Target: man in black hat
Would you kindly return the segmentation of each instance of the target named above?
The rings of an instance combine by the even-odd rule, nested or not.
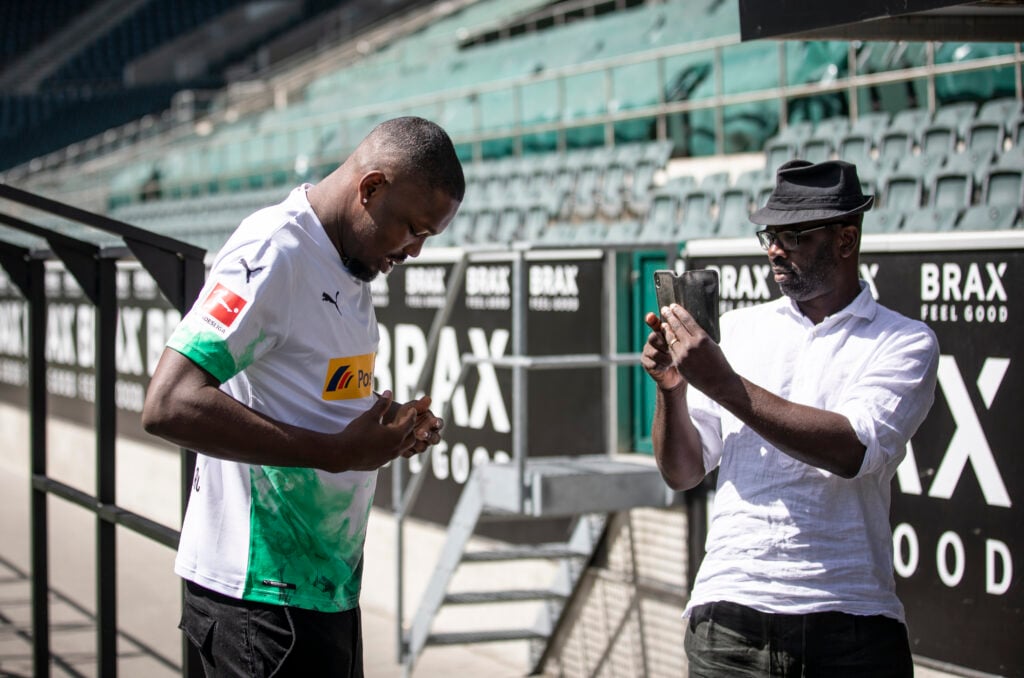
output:
[[[889,520],[890,484],[911,437],[925,417],[934,398],[938,352],[935,336],[926,326],[879,305],[857,273],[863,214],[874,200],[862,193],[855,166],[838,160],[814,164],[796,159],[779,167],[774,192],[750,220],[766,227],[757,234],[784,297],[771,302],[726,313],[721,320],[721,345],[716,345],[684,308],[674,304],[644,318],[651,330],[641,361],[658,386],[652,434],[656,459],[665,481],[675,490],[691,489],[717,468],[717,490],[705,555],[684,617],[688,619],[685,641],[691,676],[912,676],[913,670],[903,608],[895,593]]]

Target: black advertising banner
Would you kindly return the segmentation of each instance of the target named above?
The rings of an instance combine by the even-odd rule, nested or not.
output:
[[[902,243],[898,237],[866,239],[860,263],[861,276],[881,304],[928,324],[939,338],[940,360],[934,406],[914,438],[893,482],[891,516],[897,589],[906,609],[913,653],[974,671],[1017,676],[1024,668],[1024,592],[1019,573],[1024,557],[1024,459],[1014,442],[1024,439],[1024,420],[1019,411],[1024,399],[1024,238],[987,247],[977,241],[930,239]],[[720,271],[723,311],[779,296],[764,253],[716,255],[710,247],[687,260],[690,268],[715,268]]]
[[[408,465],[414,473],[428,473],[412,515],[446,525],[472,467],[486,463],[511,461],[513,453],[512,426],[514,415],[511,369],[486,365],[471,367],[463,384],[452,391],[462,366],[461,355],[468,353],[480,358],[499,358],[514,355],[512,315],[515,255],[508,253],[474,254],[467,265],[465,282],[439,340],[434,365],[425,365],[429,329],[447,294],[458,251],[438,251],[425,254],[373,283],[374,301],[381,330],[381,346],[375,370],[377,390],[392,388],[398,401],[412,399],[423,368],[433,371],[426,383],[436,414],[451,402],[442,443],[434,448],[425,469],[416,458]],[[566,251],[529,258],[523,262],[523,290],[527,295],[525,351],[526,355],[601,352],[601,254]],[[529,432],[526,449],[530,456],[593,454],[605,450],[600,394],[601,382],[599,369],[534,371],[528,374]],[[514,541],[533,541],[564,537],[564,523],[542,525],[494,524],[482,528],[481,533]],[[375,504],[390,509],[392,478],[390,467],[380,472]]]
[[[116,370],[115,397],[118,410],[117,427],[119,434],[149,441],[156,440],[142,432],[140,420],[145,391],[167,338],[180,319],[180,315],[160,294],[152,277],[135,262],[121,262],[117,269],[118,322],[116,333]],[[46,376],[49,410],[52,415],[90,426],[94,420],[95,374],[95,309],[72,276],[59,265],[48,265],[45,273],[47,325],[45,354],[48,365]],[[0,270],[0,401],[26,407],[27,388],[28,306],[15,285]]]

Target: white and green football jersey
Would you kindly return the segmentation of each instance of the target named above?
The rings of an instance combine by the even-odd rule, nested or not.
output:
[[[185,355],[222,382],[221,389],[246,405],[276,420],[321,432],[339,432],[373,403],[372,377],[379,336],[368,285],[349,274],[308,203],[304,186],[295,189],[283,203],[259,211],[245,220],[220,251],[198,300],[169,339],[168,347]],[[307,468],[257,466],[200,455],[175,564],[176,574],[231,597],[323,611],[351,610],[358,602],[366,524],[375,488],[376,472],[329,473]]]

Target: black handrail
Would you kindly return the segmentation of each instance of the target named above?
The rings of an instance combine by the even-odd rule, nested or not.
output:
[[[160,292],[184,315],[199,292],[205,279],[205,249],[1,183],[0,198],[120,237],[125,246],[104,246],[0,212],[0,224],[45,240],[49,248],[30,248],[5,240],[0,231],[0,264],[27,300],[29,309],[28,391],[30,462],[33,673],[39,678],[50,676],[48,530],[46,494],[56,495],[96,514],[97,544],[97,674],[105,678],[117,675],[116,525],[120,525],[167,546],[176,547],[180,533],[117,505],[115,489],[116,397],[115,343],[117,322],[116,263],[133,255],[153,278]],[[44,283],[44,261],[55,258],[61,260],[96,309],[96,492],[94,496],[46,476],[46,362],[44,352],[47,316]],[[182,638],[183,676],[201,676],[201,661],[191,643]],[[182,509],[186,505],[195,463],[195,454],[182,449]]]

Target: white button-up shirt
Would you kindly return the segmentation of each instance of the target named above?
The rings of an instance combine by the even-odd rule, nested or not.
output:
[[[858,615],[883,615],[904,621],[904,610],[895,593],[889,513],[891,480],[904,456],[908,442],[929,411],[934,398],[938,352],[936,337],[927,326],[879,305],[862,282],[860,294],[850,305],[815,325],[786,297],[755,307],[736,310],[722,316],[722,350],[739,375],[789,401],[845,415],[867,451],[857,477],[848,480],[785,455],[735,417],[695,389],[687,391],[690,413],[701,434],[705,470],[720,469],[706,552],[687,611],[703,603],[728,600],[766,612],[797,614],[837,610]]]

